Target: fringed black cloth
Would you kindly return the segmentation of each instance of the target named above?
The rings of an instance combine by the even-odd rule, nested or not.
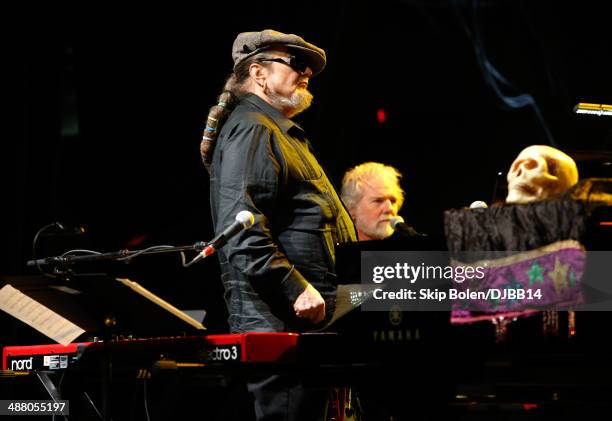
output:
[[[535,249],[558,241],[571,239],[581,242],[586,234],[587,224],[587,214],[584,202],[576,201],[570,198],[555,200],[550,200],[521,205],[502,205],[489,208],[467,209],[453,209],[445,212],[445,232],[448,248],[451,255],[466,251],[522,251]]]

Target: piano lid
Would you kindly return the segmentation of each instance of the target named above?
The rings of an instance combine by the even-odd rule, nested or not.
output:
[[[403,235],[402,233],[396,232],[390,237],[383,240],[361,241],[357,242],[340,244],[336,246],[336,257],[335,268],[339,284],[360,283],[361,251],[447,251],[445,238],[434,235],[419,236],[419,237]]]

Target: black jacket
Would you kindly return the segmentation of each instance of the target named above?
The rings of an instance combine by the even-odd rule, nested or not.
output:
[[[334,259],[334,244],[356,240],[356,233],[351,219],[332,185],[314,156],[301,128],[256,95],[250,94],[245,96],[228,118],[219,135],[211,166],[211,208],[214,227],[217,234],[234,222],[236,214],[242,210],[248,210],[255,215],[255,225],[232,239],[218,252],[231,332],[260,331],[301,331],[314,327],[305,320],[295,317],[292,304],[309,282],[320,292],[326,301],[328,317],[333,309],[335,292]]]

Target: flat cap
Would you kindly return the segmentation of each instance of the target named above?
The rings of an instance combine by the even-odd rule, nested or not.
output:
[[[313,72],[313,75],[320,73],[326,65],[326,55],[324,50],[312,44],[307,42],[299,36],[292,34],[286,34],[273,30],[268,29],[258,32],[244,32],[239,34],[234,41],[232,51],[232,56],[234,63],[234,71],[241,62],[267,49],[279,46],[286,47],[293,50],[299,50]]]

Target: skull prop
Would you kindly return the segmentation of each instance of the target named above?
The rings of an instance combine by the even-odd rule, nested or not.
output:
[[[559,150],[548,146],[534,145],[524,149],[513,162],[507,175],[508,189],[507,203],[524,203],[556,197],[564,193],[578,181],[578,173],[576,165],[573,159]]]

